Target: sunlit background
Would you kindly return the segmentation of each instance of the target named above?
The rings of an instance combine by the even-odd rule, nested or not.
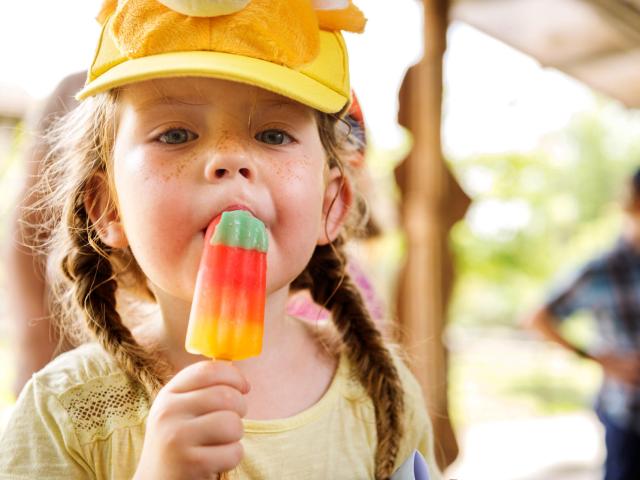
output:
[[[536,61],[462,23],[450,25],[445,65],[443,148],[449,166],[473,202],[465,218],[452,230],[451,243],[455,253],[457,277],[445,340],[451,353],[450,390],[451,413],[461,447],[460,457],[447,473],[447,479],[598,479],[603,457],[602,433],[590,407],[600,376],[597,368],[520,330],[518,320],[541,300],[551,284],[615,238],[621,220],[616,201],[623,180],[640,161],[640,116],[557,71],[541,68]],[[6,240],[7,222],[19,183],[22,153],[29,124],[42,100],[66,74],[83,69],[90,62],[98,29],[93,19],[100,3],[96,0],[25,0],[4,3],[0,24],[0,240]],[[361,249],[361,258],[386,304],[402,252],[393,210],[397,195],[392,182],[393,169],[409,148],[411,137],[396,124],[397,94],[406,68],[418,60],[422,52],[420,4],[413,0],[386,2],[363,0],[359,3],[370,20],[365,35],[349,35],[353,78],[367,120],[371,145],[368,158],[371,175],[384,197],[373,202],[374,210],[388,233]],[[12,404],[11,322],[1,288],[10,280],[0,267],[0,410]],[[574,321],[568,335],[588,343],[590,317]],[[369,262],[367,252],[376,252],[376,262]]]

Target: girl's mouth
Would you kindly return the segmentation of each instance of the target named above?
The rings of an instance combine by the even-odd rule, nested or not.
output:
[[[253,215],[254,217],[255,213],[248,207],[244,205],[240,204],[234,204],[226,207],[221,211],[219,215],[221,215],[223,212],[230,211],[242,210],[247,211]]]
[[[201,230],[203,236],[206,236],[206,233],[209,227],[212,223],[218,223],[221,217],[224,212],[236,211],[241,210],[249,212],[252,215],[257,218],[256,214],[252,209],[245,205],[241,204],[232,204],[227,206],[216,214],[207,226]]]

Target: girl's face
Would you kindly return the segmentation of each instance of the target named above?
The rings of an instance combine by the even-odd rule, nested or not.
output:
[[[324,223],[329,204],[339,189],[340,176],[336,169],[328,170],[324,150],[319,137],[314,112],[301,104],[255,87],[216,79],[186,78],[149,81],[126,87],[119,98],[119,119],[113,156],[113,180],[124,241],[129,246],[142,269],[155,286],[171,296],[187,301],[191,301],[207,225],[223,211],[239,207],[248,209],[265,224],[269,236],[267,294],[288,285],[306,266],[316,245],[326,241]]]

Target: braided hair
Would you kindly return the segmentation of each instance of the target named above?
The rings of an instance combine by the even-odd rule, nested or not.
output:
[[[45,208],[48,214],[44,216],[49,222],[41,227],[41,238],[48,238],[42,249],[48,252],[48,268],[54,295],[54,316],[59,322],[58,328],[77,344],[93,337],[114,358],[132,382],[141,384],[146,394],[152,398],[165,382],[168,370],[167,363],[138,344],[118,312],[116,294],[119,285],[137,286],[143,297],[152,297],[145,278],[130,252],[112,249],[101,241],[85,207],[85,200],[92,187],[92,179],[100,172],[109,174],[111,151],[115,140],[117,91],[87,100],[54,124],[47,138],[52,147],[46,161],[44,175],[40,185],[42,201],[34,208]]]
[[[393,472],[402,434],[402,425],[404,410],[403,390],[399,376],[391,355],[384,343],[382,335],[374,323],[357,288],[345,268],[347,261],[344,249],[347,234],[342,234],[330,244],[317,246],[307,267],[292,283],[292,290],[307,289],[316,303],[330,310],[332,320],[346,348],[347,355],[356,372],[356,376],[373,402],[376,420],[377,442],[375,458],[375,479],[388,479]],[[332,116],[319,114],[318,121],[324,148],[327,153],[330,166],[338,166],[346,176],[345,166],[340,160],[342,145],[339,120]],[[361,214],[367,210],[357,204],[353,211],[359,218],[347,220],[347,231],[356,231],[366,224],[367,218]],[[364,202],[359,196],[355,202]]]

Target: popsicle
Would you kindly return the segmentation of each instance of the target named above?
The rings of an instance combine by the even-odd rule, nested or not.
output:
[[[204,355],[213,359],[238,360],[258,355],[262,347],[266,281],[266,254],[268,246],[268,238],[264,224],[247,211],[236,210],[223,213],[211,222],[205,234],[205,244],[199,267],[186,337],[186,350],[191,353]]]

